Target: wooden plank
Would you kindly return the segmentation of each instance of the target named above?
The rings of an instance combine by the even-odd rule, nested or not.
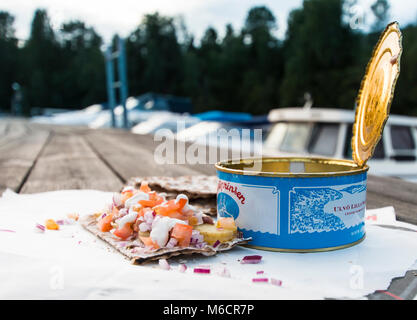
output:
[[[27,125],[27,121],[14,119],[15,118],[5,118],[0,121],[2,124],[3,132],[0,136],[0,147],[5,147],[10,144],[20,139],[29,134],[33,130]]]
[[[114,191],[121,189],[122,183],[118,177],[98,158],[85,141],[83,137],[75,133],[65,134],[55,132],[37,160],[35,165],[21,191],[23,193],[31,193],[67,189],[93,189],[107,191]]]
[[[393,206],[396,212],[397,218],[398,220],[407,222],[417,224],[417,184],[398,179],[392,178],[369,175],[367,183],[367,208],[379,208],[387,206]]]
[[[9,124],[8,123],[8,122],[3,119],[0,119],[0,139],[2,139],[7,133]]]
[[[202,172],[194,169],[194,167],[187,165],[168,164],[160,165],[155,162],[154,157],[154,145],[153,140],[148,137],[123,133],[120,132],[112,134],[102,131],[90,132],[84,136],[90,145],[101,158],[126,182],[132,177],[139,176],[159,175],[170,176],[189,175],[202,174]]]
[[[369,190],[383,196],[410,203],[417,204],[417,184],[396,178],[369,175],[367,183],[368,190]]]
[[[393,206],[395,210],[398,221],[404,221],[410,223],[417,224],[417,207],[415,204],[388,197],[368,190],[367,193],[367,209],[373,209],[391,206]]]
[[[16,135],[10,140],[4,142],[0,147],[0,194],[8,187],[18,193],[24,181],[31,169],[38,155],[47,141],[49,134],[47,130],[33,129],[28,130],[27,128],[23,130],[17,129],[23,122],[12,122],[10,125],[13,130],[17,130],[20,132],[30,132],[30,134]]]

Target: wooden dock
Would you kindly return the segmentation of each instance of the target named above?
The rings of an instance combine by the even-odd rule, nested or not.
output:
[[[5,118],[0,120],[0,195],[7,187],[18,193],[34,193],[65,189],[93,189],[107,191],[118,191],[131,177],[155,175],[171,176],[205,174],[216,174],[213,165],[157,165],[154,160],[154,149],[159,142],[154,142],[151,136],[136,135],[120,129],[104,129],[94,130],[83,127],[56,126],[36,124],[20,119]],[[369,176],[367,191],[367,209],[394,206],[398,220],[417,224],[417,184],[409,183],[398,179]],[[403,278],[395,279],[391,284],[390,288],[386,288],[369,296],[370,299],[380,299],[413,298],[417,293],[416,270],[410,270]],[[407,296],[400,296],[404,292],[408,292]]]

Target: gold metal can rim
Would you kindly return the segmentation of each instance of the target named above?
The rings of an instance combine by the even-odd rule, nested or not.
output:
[[[344,176],[361,174],[368,171],[369,167],[365,165],[362,167],[359,166],[352,160],[330,158],[308,157],[265,157],[261,158],[245,158],[225,161],[221,161],[215,164],[216,170],[227,173],[241,175],[252,176],[275,177],[291,177],[295,178],[318,177],[325,177]],[[254,171],[237,168],[231,168],[234,166],[240,166],[244,168],[248,168],[253,167],[254,163],[260,161],[264,164],[269,164],[275,162],[281,163],[284,162],[301,162],[329,166],[329,170],[336,167],[344,168],[347,170],[333,171],[335,170],[318,172],[286,172],[260,171]]]
[[[399,26],[397,22],[391,22],[381,34],[377,43],[374,48],[361,83],[358,95],[356,99],[356,107],[351,144],[353,160],[361,167],[371,158],[378,143],[381,138],[383,129],[388,118],[396,84],[400,71],[400,60],[402,52],[402,35]],[[390,56],[387,58],[383,59],[381,58]]]
[[[259,246],[247,244],[241,245],[243,246],[251,248],[256,249],[267,251],[281,252],[292,253],[310,253],[325,252],[338,250],[348,248],[358,244],[364,240],[366,235],[364,233],[363,237],[356,241],[346,244],[338,246],[321,248],[311,249],[293,249],[275,248]]]

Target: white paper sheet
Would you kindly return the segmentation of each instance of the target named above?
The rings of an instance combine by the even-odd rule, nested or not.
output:
[[[351,248],[330,252],[302,254],[269,252],[240,247],[213,257],[192,256],[185,258],[188,268],[185,273],[179,273],[178,266],[182,258],[170,259],[171,271],[161,270],[157,263],[144,266],[136,266],[78,225],[65,225],[58,231],[34,232],[36,222],[42,223],[49,218],[59,219],[74,211],[82,215],[102,209],[111,199],[112,194],[93,190],[69,190],[19,196],[8,189],[0,199],[0,229],[15,232],[0,231],[0,299],[238,299],[302,299],[347,298],[361,299],[368,294],[388,287],[392,278],[402,276],[417,260],[417,226],[396,221],[393,207],[367,211],[367,235],[363,242]],[[252,254],[263,255],[262,263],[254,265],[242,265],[239,261],[243,256]],[[282,281],[282,286],[276,286],[269,283],[252,283],[252,279],[257,277],[273,278]],[[210,265],[213,272],[209,275],[194,274],[192,268],[199,265]],[[217,275],[224,267],[230,272],[230,278]],[[257,275],[257,270],[265,273]]]

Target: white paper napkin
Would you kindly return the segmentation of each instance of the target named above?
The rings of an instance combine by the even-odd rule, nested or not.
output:
[[[370,210],[366,213],[366,237],[364,241],[353,247],[336,251],[306,254],[269,252],[242,247],[211,257],[195,256],[170,260],[171,270],[161,270],[156,262],[142,267],[133,265],[121,255],[78,225],[63,225],[59,231],[36,232],[34,227],[37,222],[42,223],[49,218],[60,219],[73,212],[83,215],[102,209],[111,199],[112,194],[93,190],[68,190],[26,195],[19,195],[7,189],[0,199],[0,230],[0,299],[202,299],[299,299],[352,298],[361,299],[366,295],[380,289],[386,289],[394,277],[403,276],[417,259],[417,226],[396,221],[393,207]],[[244,255],[257,254],[263,256],[261,264],[244,265],[239,262]],[[193,274],[193,266],[209,265],[212,271],[209,275]],[[184,273],[178,272],[179,262],[185,262],[189,269]],[[268,278],[269,283],[253,283],[252,279],[257,277]],[[271,279],[283,281],[281,286],[271,284]],[[224,277],[228,272],[231,277]]]

